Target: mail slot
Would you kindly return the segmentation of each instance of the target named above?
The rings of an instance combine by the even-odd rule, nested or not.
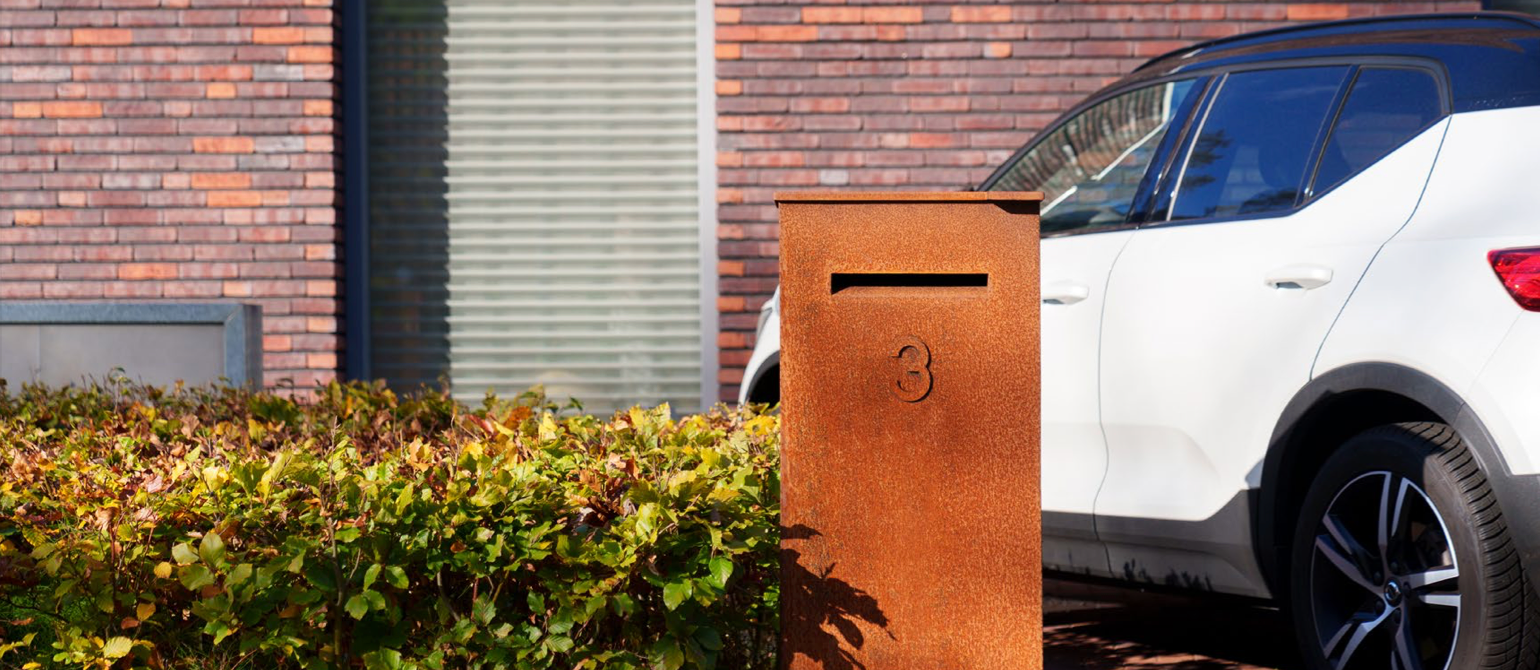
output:
[[[822,668],[999,670],[1041,668],[1041,571],[1039,505],[1038,211],[1041,193],[901,193],[779,194],[781,256],[782,525],[782,666],[795,670]]]

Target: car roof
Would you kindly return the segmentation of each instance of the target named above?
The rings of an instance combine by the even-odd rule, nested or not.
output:
[[[1540,104],[1540,20],[1521,14],[1498,12],[1472,12],[1379,17],[1284,27],[1203,42],[1162,55],[1143,64],[1120,83],[1132,83],[1191,71],[1262,64],[1290,60],[1377,57],[1417,58],[1441,64],[1449,79],[1455,112]]]

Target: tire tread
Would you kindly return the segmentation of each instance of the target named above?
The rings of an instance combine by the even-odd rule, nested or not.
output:
[[[1398,433],[1422,441],[1434,450],[1435,459],[1459,486],[1481,545],[1478,550],[1487,569],[1487,632],[1481,670],[1534,670],[1540,666],[1540,605],[1528,576],[1524,572],[1501,511],[1487,479],[1473,456],[1455,431],[1447,425],[1433,422],[1395,424],[1374,429],[1370,432]]]

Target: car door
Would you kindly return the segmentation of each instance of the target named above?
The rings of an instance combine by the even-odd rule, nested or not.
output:
[[[1095,503],[1096,526],[1115,575],[1140,581],[1262,596],[1268,595],[1252,550],[1250,494],[1260,483],[1261,462],[1278,418],[1294,393],[1309,380],[1319,345],[1378,249],[1409,219],[1419,200],[1441,141],[1447,105],[1438,73],[1418,66],[1330,64],[1232,71],[1216,80],[1181,145],[1147,221],[1129,239],[1111,273],[1101,335],[1101,406],[1108,458],[1106,478]]]
[[[1041,212],[1041,370],[1043,555],[1046,568],[1107,575],[1106,552],[1096,539],[1093,515],[1096,493],[1105,472],[1106,453],[1100,426],[1097,393],[1097,347],[1106,282],[1113,262],[1132,234],[1130,215],[1142,186],[1146,193],[1153,184],[1146,174],[1155,157],[1170,148],[1166,132],[1175,118],[1186,118],[1198,97],[1193,77],[1141,86],[1103,96],[1052,129],[1001,169],[985,188],[991,190],[1041,190],[1046,194]]]

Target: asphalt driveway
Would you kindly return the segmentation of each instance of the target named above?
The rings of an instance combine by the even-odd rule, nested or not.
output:
[[[1045,582],[1045,670],[1179,669],[1184,670],[1296,670],[1301,667],[1290,628],[1278,611],[1227,603],[1222,604],[1153,594],[1132,594],[1052,581]]]

